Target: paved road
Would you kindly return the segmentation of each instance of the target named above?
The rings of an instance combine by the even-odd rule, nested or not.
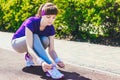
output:
[[[102,80],[104,79],[103,78],[107,78],[103,80],[116,80],[118,79],[114,79],[111,77],[118,78],[117,76],[120,76],[120,57],[119,59],[120,53],[120,47],[115,47],[99,45],[87,43],[79,42],[69,41],[61,40],[57,40],[56,38],[55,43],[55,47],[58,54],[67,65],[67,66],[65,70],[67,73],[68,71],[67,76],[68,74],[70,75],[69,71],[78,72],[78,74],[84,78],[83,80],[86,80],[86,78],[90,79],[95,80]],[[21,68],[24,67],[24,61],[23,56],[19,55],[20,54],[15,54],[13,53],[17,53],[11,48],[10,44],[11,38],[13,34],[11,33],[0,32],[0,52],[3,51],[0,55],[3,57],[1,58],[0,59],[0,63],[4,65],[2,65],[1,64],[0,69],[4,72],[7,70],[6,74],[12,74],[7,78],[10,78],[6,80],[14,80],[12,79],[10,77],[10,76],[14,76],[14,78],[19,77],[17,78],[21,78],[23,76],[23,80],[29,77],[27,76],[32,74],[29,74],[23,73],[24,71],[21,72]],[[4,73],[1,73],[1,70],[0,72],[0,78],[1,76],[5,77]],[[13,61],[17,61],[15,63],[17,64],[14,65]],[[15,76],[15,74],[17,74],[21,77]],[[8,60],[10,59],[13,59],[12,61]],[[101,78],[102,79],[99,79],[99,75]],[[17,56],[22,56],[20,57],[18,58]],[[6,67],[8,66],[8,63],[10,67]],[[32,77],[30,78],[36,78],[34,77],[30,76]],[[7,54],[5,57],[4,54]],[[8,54],[8,53],[12,53],[12,54]],[[14,58],[13,57],[13,55],[15,55]],[[33,80],[31,79],[29,78],[29,80]],[[74,79],[72,80],[76,80],[78,79]],[[25,74],[27,75],[24,76],[24,74]],[[17,59],[14,59],[15,57]],[[6,60],[8,61],[3,61]],[[84,72],[87,71],[89,72]],[[77,77],[80,78],[82,77]],[[71,75],[73,75],[72,73]],[[9,57],[10,56],[12,57]],[[19,63],[21,64],[18,64]],[[35,68],[36,70],[36,67]],[[11,70],[12,69],[14,70]],[[19,74],[20,73],[22,74]],[[93,77],[90,77],[91,76]],[[96,78],[93,78],[94,77]]]
[[[8,50],[4,49],[0,49],[1,52],[0,53],[1,58],[0,59],[0,80],[52,80],[51,78],[45,77],[45,75],[42,70],[40,66],[28,67],[30,68],[26,67],[25,68],[25,64],[24,55],[23,54],[19,54],[15,52]],[[65,75],[65,79],[60,79],[63,80],[120,80],[120,77],[116,75],[107,74],[100,71],[97,71],[89,69],[84,68],[79,66],[78,68],[78,66],[74,66],[66,63],[66,68],[64,69],[60,69],[62,73],[66,74]]]

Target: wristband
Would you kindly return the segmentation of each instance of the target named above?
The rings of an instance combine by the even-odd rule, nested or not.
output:
[[[54,63],[57,63],[61,61],[60,58],[56,58],[54,61],[56,62]]]

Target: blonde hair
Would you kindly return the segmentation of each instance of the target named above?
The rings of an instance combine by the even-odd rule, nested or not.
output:
[[[57,15],[58,14],[58,10],[56,6],[52,3],[47,3],[43,4],[40,6],[36,15],[38,17],[40,17],[44,15]]]

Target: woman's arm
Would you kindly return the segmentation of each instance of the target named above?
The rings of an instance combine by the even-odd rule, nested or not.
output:
[[[54,36],[49,36],[50,44],[48,50],[49,53],[53,60],[55,60],[57,57],[58,59],[58,57],[55,51],[54,46]]]
[[[33,49],[33,34],[26,26],[25,36],[26,34],[26,42],[28,50],[28,51],[33,58],[33,62],[38,65],[41,65],[44,72],[45,72],[51,69],[52,68],[52,64],[48,64],[42,59],[37,55]]]
[[[54,46],[54,36],[49,36],[50,44],[49,49],[48,47],[48,51],[53,60],[56,62],[59,67],[63,68],[65,66],[63,62],[61,61],[56,52]]]
[[[38,59],[39,61],[39,59],[38,55],[34,52],[33,47],[33,33],[26,27],[25,33],[26,37],[26,41],[27,47],[29,53],[33,58],[34,63],[37,64],[38,64],[37,61]],[[42,59],[41,60],[42,62]]]

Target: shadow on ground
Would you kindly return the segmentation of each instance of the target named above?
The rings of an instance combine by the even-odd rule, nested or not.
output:
[[[21,70],[24,72],[36,75],[40,76],[41,79],[50,80],[54,80],[50,78],[45,76],[45,74],[40,66],[33,66],[31,67],[25,67]],[[80,76],[80,74],[75,72],[71,72],[60,70],[65,76],[65,78],[63,79],[59,79],[62,80],[91,80],[91,79],[83,77],[84,76]]]

